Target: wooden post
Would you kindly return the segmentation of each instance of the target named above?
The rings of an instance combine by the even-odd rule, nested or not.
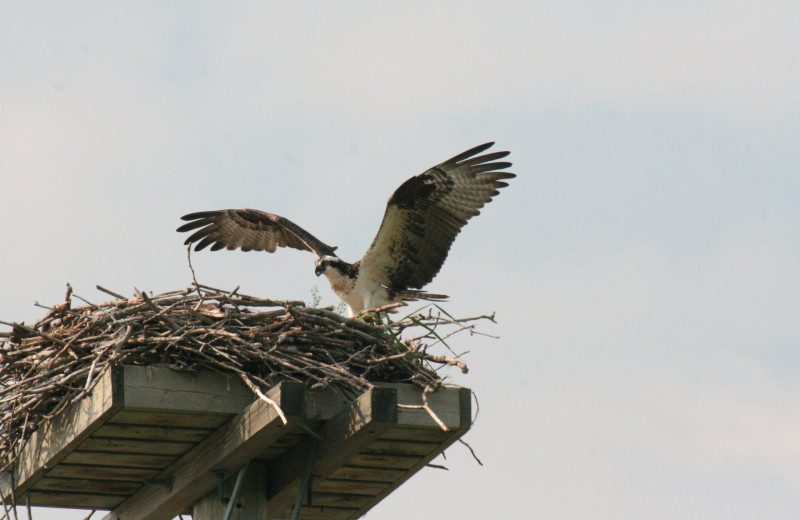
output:
[[[262,461],[250,461],[229,520],[262,520],[267,519],[267,466]],[[210,492],[193,505],[192,520],[221,520],[226,512],[236,477],[235,473],[227,476],[223,482],[221,498],[217,488]]]

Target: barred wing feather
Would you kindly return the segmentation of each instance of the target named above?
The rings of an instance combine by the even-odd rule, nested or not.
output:
[[[275,252],[277,247],[287,247],[314,252],[318,257],[334,254],[336,247],[325,244],[293,222],[280,216],[252,209],[230,209],[226,210],[198,212],[185,215],[181,218],[189,222],[176,229],[181,232],[195,231],[186,239],[185,244],[195,243],[195,250],[199,251],[210,245],[212,251],[223,249],[249,251],[260,251]]]
[[[456,237],[469,219],[480,213],[480,209],[508,184],[502,181],[516,177],[513,173],[502,171],[511,166],[510,162],[498,161],[510,153],[505,151],[477,155],[491,147],[494,143],[487,143],[462,153],[410,179],[401,185],[390,198],[379,230],[369,249],[360,262],[360,267],[376,281],[394,290],[419,289],[431,281],[440,270]]]

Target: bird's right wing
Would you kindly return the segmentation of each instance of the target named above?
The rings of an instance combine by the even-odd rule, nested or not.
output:
[[[277,247],[287,247],[314,252],[318,256],[333,255],[336,247],[327,245],[291,221],[278,215],[251,209],[229,209],[225,210],[198,212],[185,215],[180,218],[189,222],[179,227],[178,232],[197,230],[186,239],[185,244],[196,243],[194,250],[201,250],[210,245],[212,251],[225,248],[231,250],[235,249],[274,252]]]
[[[505,181],[516,176],[504,170],[512,164],[501,160],[510,153],[506,151],[481,154],[494,144],[487,143],[466,151],[404,182],[389,199],[381,226],[371,246],[360,262],[362,267],[377,281],[396,290],[412,288],[419,289],[431,281],[439,271],[455,238],[469,219],[479,214],[482,207],[498,194],[498,190],[508,185]]]

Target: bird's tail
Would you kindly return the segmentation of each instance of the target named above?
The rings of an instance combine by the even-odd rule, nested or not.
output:
[[[392,303],[375,308],[370,308],[360,311],[359,315],[375,312],[381,312],[383,311],[391,313],[397,312],[397,308],[406,306],[407,302],[414,301],[423,300],[435,302],[441,302],[446,301],[450,297],[446,295],[428,293],[421,290],[407,289],[398,291],[390,291],[389,294]]]
[[[396,292],[395,298],[405,301],[412,301],[423,300],[437,302],[447,301],[449,297],[448,295],[428,293],[421,290],[407,289]]]

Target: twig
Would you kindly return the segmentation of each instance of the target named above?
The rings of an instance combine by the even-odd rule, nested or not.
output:
[[[373,313],[378,314],[382,312],[385,312],[399,308],[407,305],[407,303],[401,301],[392,303],[379,307],[375,308],[365,309],[360,312],[356,318],[359,318]]]
[[[103,287],[98,284],[96,287],[99,290],[116,298],[120,300],[127,300],[127,298],[115,292],[110,290]]]
[[[437,356],[431,355],[426,353],[424,357],[428,360],[431,361],[459,367],[463,374],[467,374],[469,370],[467,365],[463,361],[443,356],[435,355]]]
[[[89,306],[93,308],[99,308],[98,306],[80,296],[76,294],[72,294],[75,298],[79,299],[85,303]]]
[[[257,397],[274,406],[277,414],[286,422],[284,413],[266,393],[278,381],[298,381],[312,388],[329,387],[351,399],[378,382],[411,382],[424,389],[422,405],[404,405],[400,407],[424,409],[444,431],[447,427],[428,405],[426,394],[444,383],[437,370],[451,365],[466,370],[460,354],[441,356],[427,350],[442,337],[450,338],[452,331],[472,331],[474,318],[459,320],[442,313],[414,314],[385,324],[347,318],[329,310],[306,308],[304,302],[258,298],[201,284],[194,278],[194,287],[152,295],[137,290],[131,299],[98,286],[117,300],[67,309],[68,301],[57,305],[33,326],[9,323],[13,330],[0,336],[0,469],[7,469],[16,459],[25,439],[44,422],[90,393],[108,371],[123,364],[144,366],[161,365],[183,370],[208,369],[239,376]],[[402,331],[422,325],[422,334],[411,339],[402,339]]]
[[[467,442],[460,438],[458,440],[459,442],[467,447],[475,460],[477,461],[480,466],[483,466],[483,464],[479,458],[477,456],[471,445],[467,443]]]
[[[449,468],[445,467],[446,466],[430,463],[429,463],[425,465],[427,467],[444,470],[449,471]]]
[[[8,325],[9,326],[20,329],[31,334],[39,336],[59,345],[63,346],[66,343],[59,339],[54,337],[41,331],[38,331],[21,323],[13,323],[7,322],[0,320],[0,324]]]
[[[444,422],[441,421],[441,420],[426,403],[422,405],[414,405],[398,404],[397,407],[407,409],[420,409],[425,410],[443,431],[449,431],[449,429]]]
[[[266,402],[272,406],[281,419],[284,425],[287,424],[287,420],[285,414],[277,403],[273,400],[264,394],[246,375],[242,375],[242,378],[246,385],[262,400]]]
[[[199,288],[200,286],[199,282],[197,281],[196,274],[191,261],[191,253],[192,245],[191,243],[187,245],[187,259],[189,268],[191,272],[193,281],[195,286]]]

